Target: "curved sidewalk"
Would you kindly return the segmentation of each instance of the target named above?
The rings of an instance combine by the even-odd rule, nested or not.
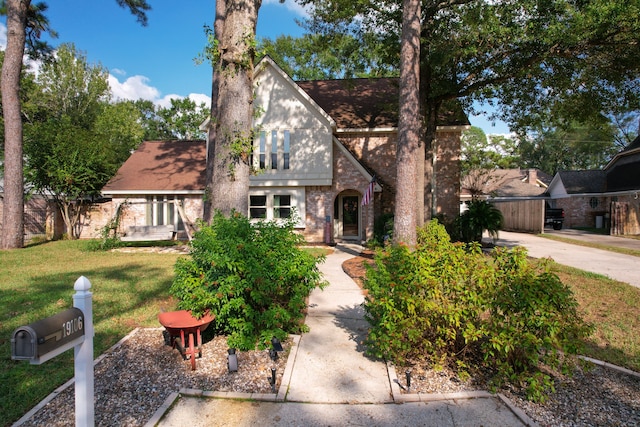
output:
[[[453,395],[400,395],[394,370],[382,362],[369,359],[364,354],[363,342],[368,327],[362,306],[364,298],[360,288],[342,269],[342,262],[360,253],[361,247],[354,245],[339,245],[320,268],[329,284],[324,290],[314,290],[309,299],[309,311],[305,322],[311,330],[301,336],[289,355],[288,368],[277,396],[237,396],[233,399],[202,397],[208,393],[196,392],[191,396],[183,391],[167,404],[158,417],[147,424],[165,426],[248,426],[257,424],[280,426],[302,426],[360,425],[375,426],[523,426],[535,424],[505,398],[484,392],[460,393]],[[223,397],[214,393],[212,397]]]

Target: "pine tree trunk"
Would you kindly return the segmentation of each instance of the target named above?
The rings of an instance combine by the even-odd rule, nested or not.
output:
[[[7,14],[7,43],[1,77],[2,107],[5,127],[4,131],[5,143],[3,220],[2,225],[2,249],[16,249],[24,246],[24,197],[23,174],[23,131],[21,115],[21,104],[19,96],[22,62],[25,46],[25,32],[27,12],[31,1],[19,0],[6,0]]]
[[[213,211],[218,210],[227,215],[233,211],[246,215],[248,211],[248,203],[250,160],[253,143],[253,79],[255,31],[260,1],[246,1],[237,0],[226,2],[224,22],[219,42],[220,56],[219,77],[219,86],[217,100],[217,118],[213,118],[215,122],[215,140],[212,177],[211,199]]]
[[[418,171],[417,164],[420,145],[419,75],[420,71],[420,0],[403,0],[403,16],[400,67],[400,112],[398,130],[397,157],[397,189],[395,203],[394,228],[394,239],[396,243],[404,243],[411,247],[416,245],[417,207],[418,192],[416,183]]]
[[[210,118],[211,122],[208,131],[207,159],[206,182],[203,218],[205,222],[210,224],[213,218],[214,210],[212,201],[212,197],[214,185],[213,166],[213,160],[215,156],[216,128],[215,124],[218,117],[218,110],[217,106],[220,80],[220,71],[219,73],[220,62],[213,64],[212,83],[211,109]],[[214,24],[214,38],[219,41],[222,37],[222,31],[224,27],[226,12],[226,0],[217,0]]]

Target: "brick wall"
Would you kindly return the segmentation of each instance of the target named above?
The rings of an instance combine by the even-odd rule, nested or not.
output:
[[[340,139],[347,148],[367,167],[376,173],[377,178],[383,187],[383,193],[376,199],[375,214],[376,218],[384,213],[393,213],[396,189],[396,165],[395,161],[397,136],[396,131],[363,135],[358,133],[348,134],[340,134]],[[449,132],[441,132],[437,133],[435,170],[436,178],[436,212],[454,218],[459,214],[460,186],[460,154],[459,131]],[[425,205],[430,206],[430,195],[431,182],[425,174]]]
[[[610,211],[611,198],[609,197],[594,195],[584,195],[552,200],[552,207],[563,208],[565,213],[565,218],[563,227],[567,228],[580,227],[596,227],[596,216],[603,216]]]
[[[461,149],[459,140],[460,136],[460,132],[438,132],[435,144],[436,157],[434,174],[436,175],[435,185],[436,201],[436,213],[450,219],[456,218],[460,212],[460,155]]]

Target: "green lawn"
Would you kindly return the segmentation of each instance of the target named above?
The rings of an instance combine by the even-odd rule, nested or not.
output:
[[[73,283],[81,276],[87,277],[92,284],[95,332],[94,353],[96,357],[118,341],[137,326],[158,326],[157,315],[160,309],[174,309],[175,303],[170,299],[168,290],[173,278],[173,267],[178,255],[170,254],[99,252],[85,251],[87,241],[58,241],[11,251],[0,251],[0,352],[0,409],[3,425],[10,425],[55,389],[73,376],[73,351],[69,351],[41,365],[30,365],[27,361],[11,361],[10,337],[14,330],[18,327],[55,314],[73,306]]]

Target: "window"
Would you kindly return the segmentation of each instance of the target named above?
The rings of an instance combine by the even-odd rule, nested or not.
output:
[[[271,143],[271,169],[278,169],[278,140],[277,138],[278,134],[276,130],[272,130]]]
[[[283,152],[283,169],[288,170],[290,167],[290,131],[285,129],[284,133]]]
[[[261,131],[258,137],[253,151],[251,154],[251,164],[253,168],[261,170],[270,169],[274,171],[290,169],[290,146],[291,136],[289,130],[280,131],[276,130],[272,130],[268,142],[267,131]]]
[[[266,219],[267,215],[267,196],[263,195],[250,195],[250,219]]]
[[[264,131],[260,133],[259,150],[259,169],[265,169],[266,167],[266,135]]]
[[[178,204],[183,200],[172,195],[157,195],[155,196],[147,196],[146,221],[146,225],[174,225],[176,230],[184,230],[184,224],[178,210],[177,202]]]
[[[289,218],[291,215],[291,195],[274,195],[273,198],[274,214],[274,218]]]

